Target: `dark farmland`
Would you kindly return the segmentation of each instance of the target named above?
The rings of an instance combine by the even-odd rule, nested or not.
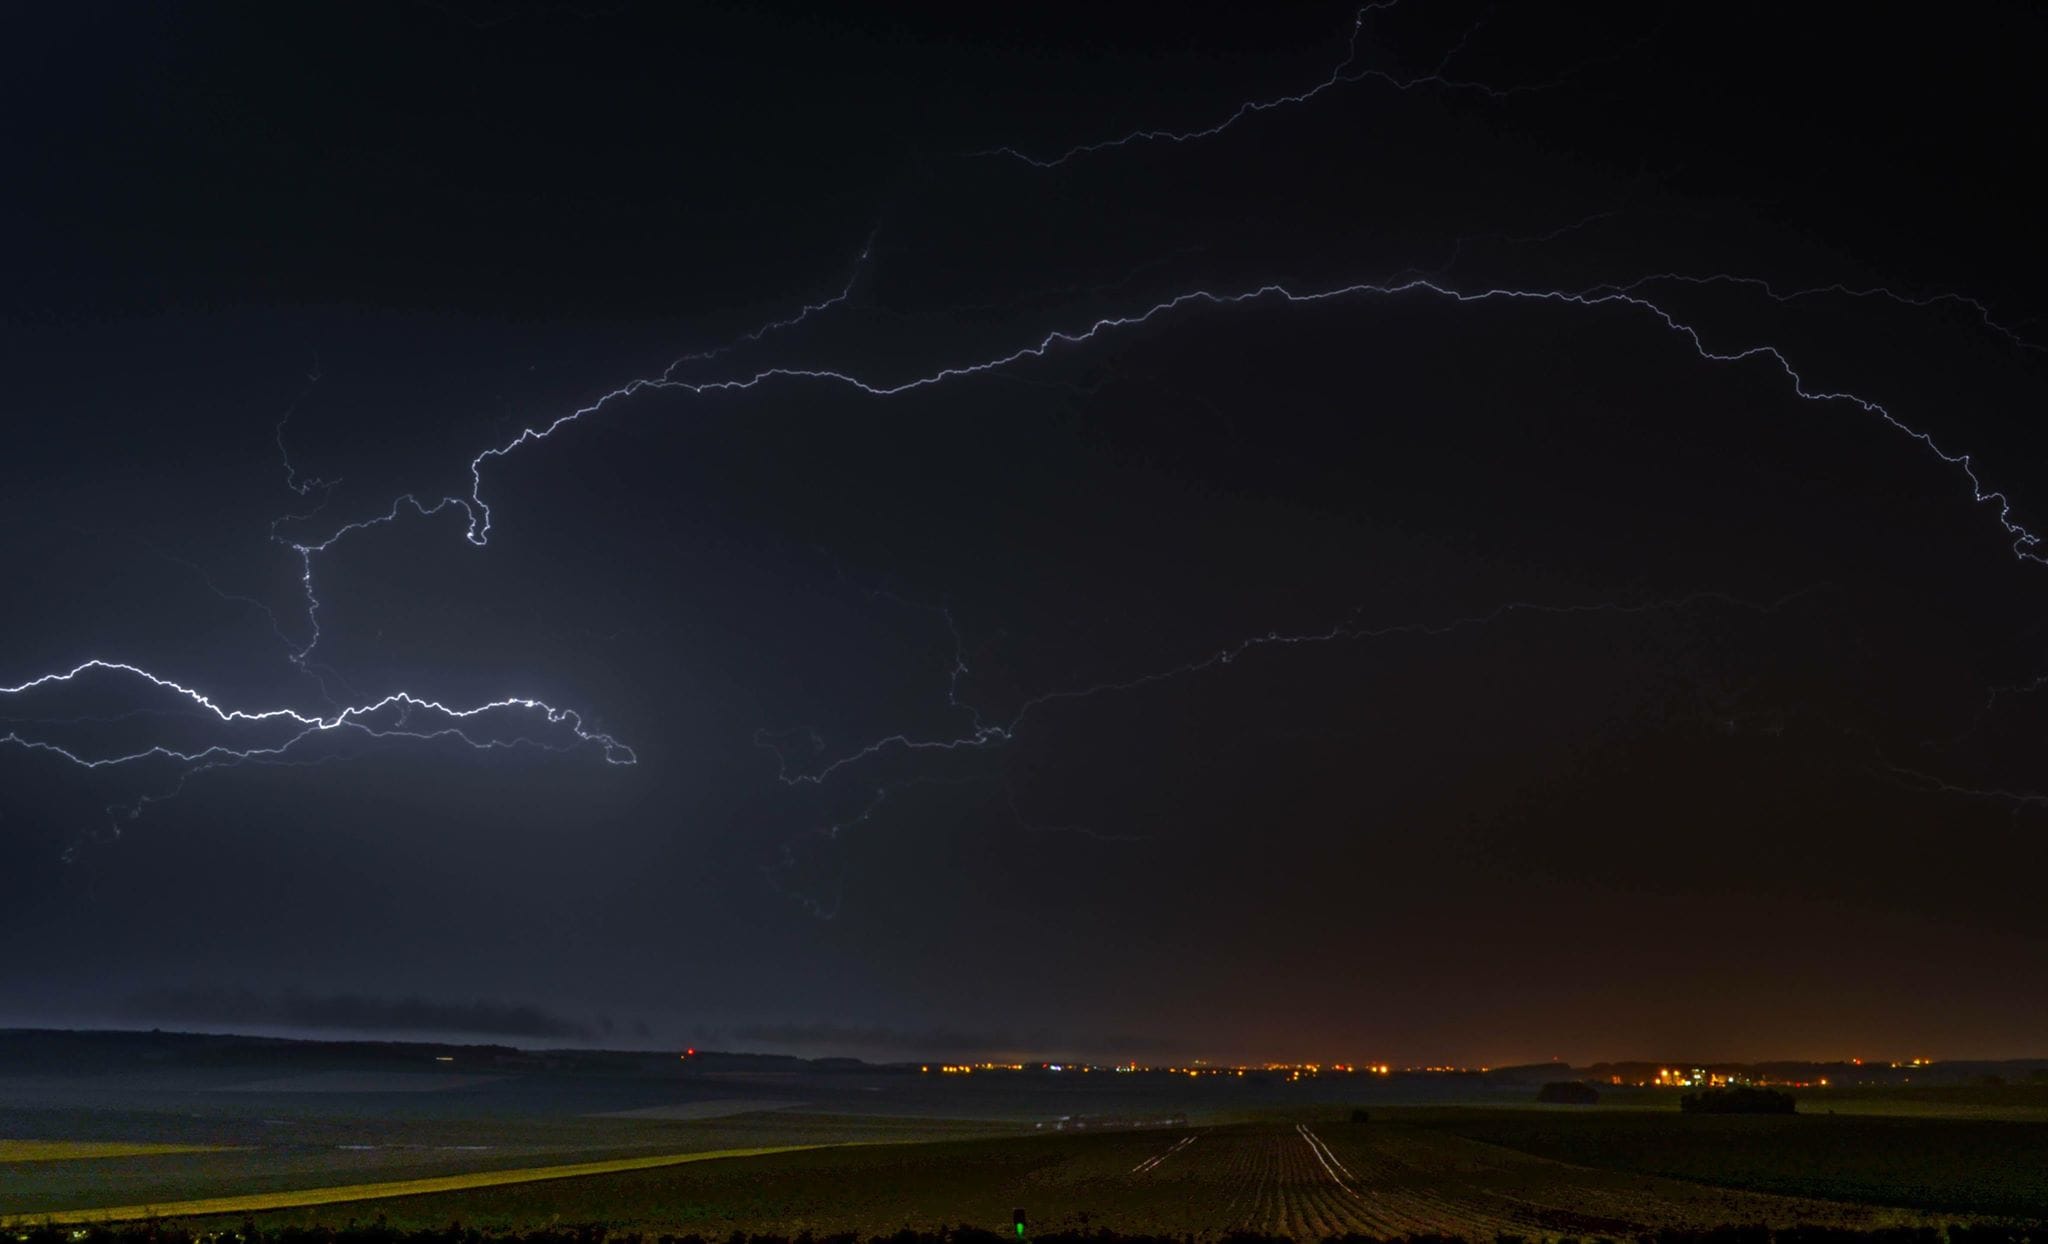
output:
[[[2048,1094],[2038,1085],[1869,1086],[1803,1093],[1800,1114],[1777,1119],[1682,1115],[1670,1090],[1608,1088],[1595,1107],[1537,1106],[1527,1074],[1312,1076],[1033,1071],[947,1075],[909,1068],[727,1056],[517,1051],[492,1047],[274,1042],[152,1034],[16,1036],[0,1082],[0,1137],[51,1144],[198,1145],[211,1151],[7,1161],[0,1146],[0,1213],[18,1222],[116,1207],[162,1207],[201,1198],[271,1196],[562,1166],[794,1146],[805,1150],[415,1195],[377,1193],[261,1213],[259,1201],[203,1223],[313,1229],[374,1220],[413,1230],[463,1223],[503,1231],[570,1222],[658,1234],[882,1233],[964,1226],[1001,1229],[1021,1206],[1041,1228],[1214,1236],[1237,1230],[1317,1239],[1327,1235],[1612,1236],[1740,1223],[1860,1229],[2038,1217],[2048,1153]]]

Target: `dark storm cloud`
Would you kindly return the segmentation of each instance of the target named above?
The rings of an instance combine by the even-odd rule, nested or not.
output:
[[[310,995],[291,992],[263,994],[249,989],[195,987],[154,990],[129,997],[122,1012],[132,1022],[271,1027],[370,1033],[454,1033],[527,1038],[580,1038],[592,1035],[592,1028],[536,1005],[482,1001],[450,1002],[414,997],[384,998],[355,994]]]

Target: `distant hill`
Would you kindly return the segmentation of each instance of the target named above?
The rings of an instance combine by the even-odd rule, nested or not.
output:
[[[680,1073],[753,1072],[880,1072],[915,1068],[867,1063],[855,1058],[804,1059],[785,1055],[701,1050],[685,1058],[676,1050],[524,1050],[507,1045],[406,1041],[328,1040],[210,1033],[104,1030],[0,1029],[0,1064],[16,1070],[48,1070],[69,1073],[131,1069],[137,1066],[273,1068],[298,1071],[375,1066],[416,1068],[423,1064],[516,1071],[524,1068],[661,1069]]]

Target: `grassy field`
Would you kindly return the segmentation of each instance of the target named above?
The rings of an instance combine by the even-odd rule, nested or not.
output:
[[[801,1146],[708,1151],[638,1157],[551,1166],[493,1170],[421,1179],[323,1187],[290,1191],[62,1211],[40,1215],[36,1220],[62,1225],[228,1214],[238,1215],[472,1190],[481,1188],[643,1171],[702,1161],[765,1156],[789,1152]]]
[[[998,1125],[928,1120],[774,1113],[700,1120],[550,1118],[308,1121],[214,1124],[215,1136],[234,1144],[114,1145],[118,1153],[89,1161],[0,1163],[0,1219],[41,1215],[98,1206],[163,1204],[202,1198],[259,1196],[341,1186],[440,1179],[480,1172],[744,1149],[932,1140],[1016,1130]],[[149,1135],[149,1120],[136,1118],[131,1125]]]
[[[1995,1119],[2048,1123],[2048,1084],[1892,1086],[1879,1089],[1840,1088],[1802,1093],[1802,1110],[1807,1113],[1875,1114],[1926,1117]]]
[[[1352,1231],[1380,1235],[1455,1231],[1471,1238],[1614,1235],[1662,1227],[1703,1227],[1734,1222],[1865,1227],[1932,1222],[1910,1208],[1781,1195],[1565,1162],[1466,1136],[1436,1121],[1367,1123],[1284,1122],[816,1149],[535,1183],[507,1184],[258,1215],[262,1227],[385,1220],[395,1227],[512,1227],[597,1222],[615,1229],[723,1236],[734,1231],[878,1234],[963,1224],[1001,1230],[1019,1206],[1041,1230],[1100,1228],[1209,1237],[1244,1229],[1313,1239]]]
[[[0,1164],[13,1163],[152,1156],[225,1151],[226,1146],[142,1142],[0,1139]]]

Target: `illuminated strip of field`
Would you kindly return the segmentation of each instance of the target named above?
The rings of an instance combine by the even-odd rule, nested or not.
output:
[[[0,1139],[0,1162],[48,1161],[219,1152],[234,1148],[230,1146],[194,1144],[136,1142],[67,1141]]]
[[[635,1157],[551,1166],[485,1171],[409,1180],[359,1184],[138,1205],[34,1213],[23,1217],[23,1221],[75,1224],[228,1214],[241,1214],[425,1194],[460,1191],[504,1185],[644,1170],[707,1160],[759,1156],[834,1147],[830,1144],[797,1144]]]

